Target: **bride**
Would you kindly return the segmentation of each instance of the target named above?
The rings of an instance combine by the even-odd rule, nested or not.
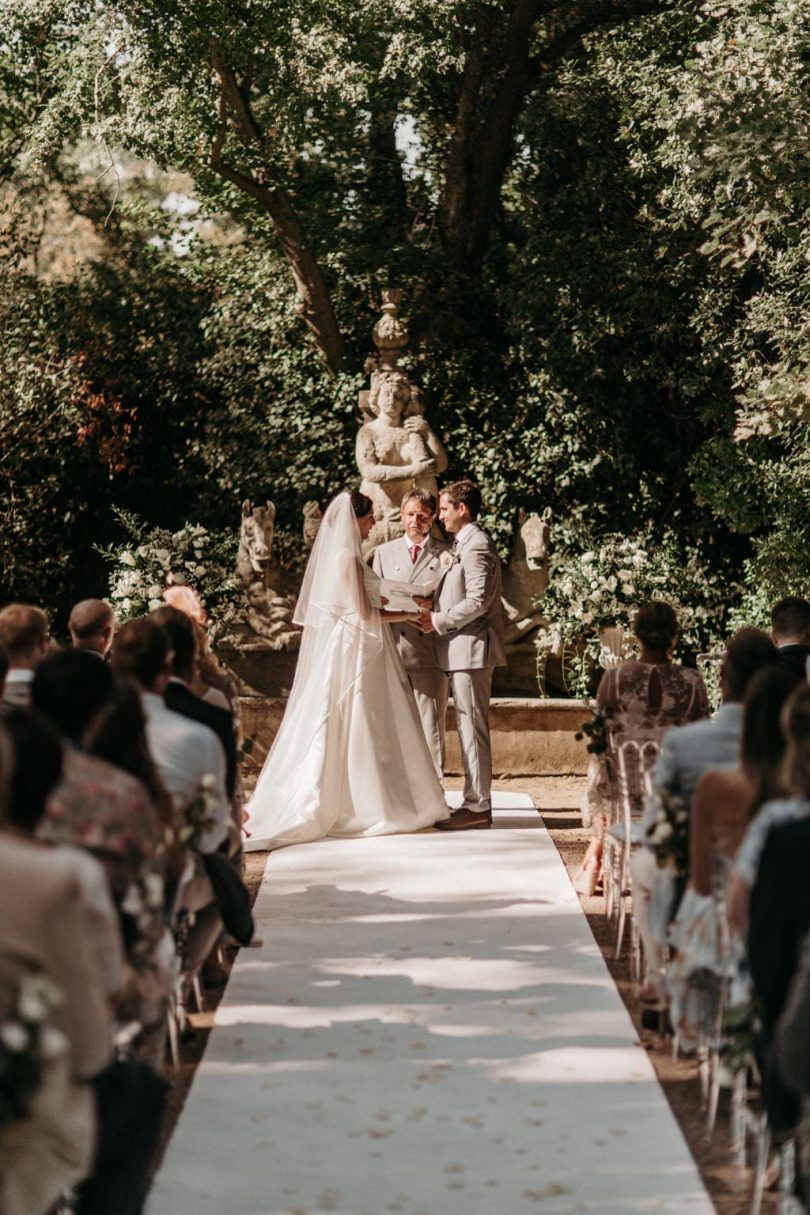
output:
[[[403,614],[380,612],[379,579],[363,561],[361,545],[374,524],[371,499],[354,490],[339,494],[326,509],[308,565],[293,619],[304,627],[295,677],[285,715],[248,807],[246,850],[263,850],[330,836],[350,837],[417,831],[449,815],[427,746],[413,696],[385,620],[403,620]]]

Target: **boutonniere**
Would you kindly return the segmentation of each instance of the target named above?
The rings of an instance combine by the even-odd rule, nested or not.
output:
[[[444,573],[448,572],[459,560],[458,555],[446,550],[442,552],[439,560],[440,566]]]

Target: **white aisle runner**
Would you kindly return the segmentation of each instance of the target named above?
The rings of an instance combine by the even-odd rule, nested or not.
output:
[[[235,964],[210,1040],[148,1205],[149,1215],[491,1215],[662,1212],[707,1215],[714,1209],[595,943],[559,856],[527,797],[499,795],[494,829],[449,835],[436,832],[348,841],[329,840],[280,850],[271,855],[254,911],[262,949],[243,951]]]

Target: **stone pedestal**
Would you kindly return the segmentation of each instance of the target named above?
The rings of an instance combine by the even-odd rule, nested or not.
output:
[[[549,699],[545,700],[494,698],[491,704],[490,716],[494,776],[551,775],[583,775],[587,768],[586,740],[577,740],[575,736],[591,713],[585,701]],[[287,702],[282,698],[247,696],[241,699],[244,736],[247,744],[244,772],[250,786],[262,766],[279,726]],[[453,707],[451,701],[447,721],[447,776],[463,773]]]

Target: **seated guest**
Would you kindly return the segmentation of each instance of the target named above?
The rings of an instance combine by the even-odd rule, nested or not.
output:
[[[723,982],[732,964],[731,957],[721,956],[720,945],[723,936],[718,909],[718,897],[728,889],[733,861],[749,823],[762,804],[781,792],[780,771],[786,743],[780,724],[780,712],[796,684],[791,673],[778,665],[759,671],[751,680],[745,694],[739,768],[709,771],[700,778],[693,798],[690,817],[690,880],[670,931],[670,944],[677,950],[667,975],[671,1020],[683,1043],[697,1043],[702,1032],[710,1033],[716,1022]],[[735,945],[734,958],[740,956]]]
[[[229,798],[233,798],[236,776],[236,748],[231,712],[206,702],[193,692],[192,687],[196,662],[196,642],[191,620],[181,611],[168,605],[153,612],[150,617],[166,630],[173,653],[172,673],[165,691],[165,702],[169,709],[209,727],[220,740],[226,760],[226,787]]]
[[[781,725],[786,738],[786,749],[783,778],[787,795],[764,803],[749,825],[737,854],[732,891],[731,922],[737,932],[744,936],[747,925],[748,895],[756,880],[761,854],[770,833],[777,826],[810,816],[810,765],[806,754],[810,740],[810,685],[798,684],[784,707],[781,718]]]
[[[183,810],[198,796],[203,778],[213,778],[209,808],[213,822],[203,833],[197,844],[198,851],[216,851],[227,837],[229,809],[225,785],[225,761],[223,749],[212,729],[167,708],[164,697],[172,674],[170,641],[164,629],[150,617],[127,622],[119,631],[113,647],[112,664],[115,670],[134,679],[141,689],[149,749],[164,785],[171,795],[177,808]]]
[[[215,853],[228,839],[230,809],[225,786],[225,761],[222,746],[210,728],[168,709],[163,699],[171,676],[171,648],[167,632],[149,617],[129,621],[119,631],[114,642],[112,661],[114,669],[133,678],[140,685],[149,748],[162,782],[172,798],[176,812],[185,820],[190,831],[194,826],[188,816],[194,815],[202,797],[205,804],[205,821],[194,830],[190,845],[197,854]],[[195,865],[194,877],[183,886],[178,896],[183,907],[194,914],[194,924],[187,942],[185,969],[189,975],[195,974],[213,946],[222,927],[218,903],[201,861]]]
[[[73,647],[88,652],[106,661],[112,644],[115,630],[115,618],[112,610],[107,603],[99,599],[86,599],[76,604],[71,611],[68,627]]]
[[[188,586],[173,585],[164,589],[162,597],[167,605],[181,612],[191,621],[196,643],[196,666],[191,687],[193,692],[202,699],[221,708],[230,710],[236,724],[238,712],[238,691],[235,680],[219,662],[211,649],[207,629],[210,623],[204,606],[197,592]]]
[[[33,706],[55,725],[66,744],[63,776],[49,798],[46,815],[39,827],[39,838],[48,843],[70,844],[94,855],[103,865],[125,937],[128,961],[143,978],[141,997],[133,1001],[131,1016],[144,1024],[144,1037],[137,1050],[157,1063],[165,1036],[165,1005],[169,990],[168,960],[160,961],[165,952],[165,912],[163,894],[165,824],[143,783],[122,769],[89,753],[98,732],[110,715],[114,680],[109,667],[93,655],[77,650],[65,650],[49,656],[38,668],[32,686]]]
[[[597,694],[597,707],[603,712],[610,741],[610,753],[594,756],[589,767],[587,797],[594,828],[593,836],[574,886],[580,894],[592,895],[599,876],[606,823],[616,792],[615,752],[624,741],[659,742],[671,727],[709,717],[708,694],[701,674],[671,661],[679,633],[676,615],[672,607],[665,602],[655,601],[643,605],[636,614],[632,628],[640,647],[639,658],[608,669],[600,683]],[[635,792],[639,813],[643,796],[639,787]]]
[[[0,845],[0,990],[7,991],[8,977],[15,966],[50,977],[64,997],[53,1014],[53,1025],[66,1035],[70,1106],[64,1106],[64,1092],[51,1092],[51,1103],[35,1107],[43,1120],[50,1116],[39,1133],[26,1121],[14,1154],[17,1195],[22,1187],[28,1204],[20,1208],[20,1215],[36,1215],[47,1210],[64,1187],[85,1175],[73,1207],[76,1215],[140,1215],[144,1205],[151,1160],[158,1139],[165,1100],[165,1084],[149,1069],[134,1061],[118,1062],[112,1059],[111,989],[120,975],[120,941],[100,870],[90,859],[67,849],[45,847],[32,836],[41,821],[48,791],[59,778],[62,756],[58,735],[35,715],[11,718],[7,727],[13,742],[13,774]],[[82,1156],[81,1167],[69,1177],[60,1176],[48,1187],[56,1158],[62,1168],[70,1159],[65,1143]],[[51,1199],[40,1208],[27,1201],[33,1186]],[[87,1119],[87,1094],[91,1102],[91,1120]]]
[[[787,741],[780,722],[782,710],[796,683],[791,671],[780,665],[763,669],[752,677],[744,698],[739,767],[735,769],[725,769],[707,772],[699,781],[693,799],[690,820],[690,885],[700,895],[711,895],[717,864],[725,865],[735,857],[749,824],[764,804],[782,793],[781,769]]]
[[[669,730],[664,738],[654,775],[654,784],[682,798],[688,811],[699,780],[706,771],[722,768],[736,768],[738,762],[743,711],[742,702],[749,682],[759,669],[776,664],[776,649],[769,637],[758,629],[741,629],[729,641],[719,673],[723,701],[715,717]],[[658,869],[652,847],[644,845],[633,852],[630,863],[633,886],[634,911],[645,952],[647,979],[639,995],[642,1002],[655,1003],[664,997],[667,931],[674,911],[676,894],[671,873]],[[655,823],[654,798],[645,810],[641,828],[645,831]],[[657,885],[658,924],[650,923],[651,899]]]
[[[779,601],[773,608],[771,612],[772,637],[777,648],[780,664],[793,673],[797,682],[806,682],[808,678],[807,663],[810,652],[810,603],[801,597],[791,596]]]
[[[50,634],[48,618],[44,611],[34,606],[14,603],[0,610],[0,643],[6,650],[9,660],[9,666],[3,691],[3,703],[25,709],[30,706],[30,687],[34,671],[47,654]]]
[[[773,1066],[773,1040],[799,962],[800,950],[810,928],[810,883],[807,879],[807,859],[810,854],[810,687],[800,685],[786,706],[784,721],[789,733],[785,764],[785,781],[789,797],[765,804],[758,818],[766,815],[770,809],[783,807],[787,813],[768,816],[771,825],[763,841],[758,841],[754,883],[750,896],[750,911],[747,944],[749,965],[761,1027],[759,1056],[767,1111],[772,1131],[791,1129],[800,1118],[800,1106],[790,1075]]]

